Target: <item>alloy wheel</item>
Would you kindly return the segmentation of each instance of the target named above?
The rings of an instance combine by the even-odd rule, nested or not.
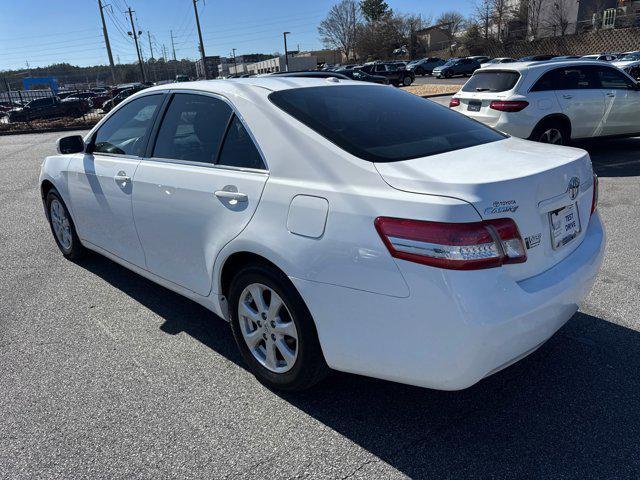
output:
[[[548,128],[541,134],[539,138],[539,142],[560,145],[564,144],[562,132],[556,128]]]
[[[283,300],[272,288],[260,283],[254,283],[247,286],[241,293],[238,304],[238,317],[240,329],[245,342],[253,356],[262,366],[274,373],[284,373],[290,370],[295,364],[298,354],[298,332],[290,312]]]
[[[53,199],[50,204],[50,213],[51,223],[57,240],[64,250],[70,250],[72,246],[72,240],[71,225],[64,208],[60,202],[56,199]]]

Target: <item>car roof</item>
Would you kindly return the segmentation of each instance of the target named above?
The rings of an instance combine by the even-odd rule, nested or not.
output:
[[[267,76],[263,77],[258,77],[212,80],[203,80],[162,85],[151,87],[144,90],[144,92],[175,90],[192,90],[229,95],[240,95],[248,90],[257,89],[262,89],[270,91],[278,91],[296,88],[321,87],[326,87],[335,86],[340,84],[351,85],[362,85],[364,83],[348,79],[339,79],[334,77],[324,78],[285,76]]]
[[[602,61],[592,60],[586,60],[574,59],[572,60],[556,60],[524,62],[515,62],[503,64],[497,64],[488,66],[482,69],[482,72],[487,72],[493,70],[506,70],[517,71],[521,73],[528,71],[545,70],[553,68],[558,68],[568,66],[577,66],[588,65],[603,66]]]

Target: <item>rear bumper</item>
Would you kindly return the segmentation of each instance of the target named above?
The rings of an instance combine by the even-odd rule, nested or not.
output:
[[[591,219],[582,244],[564,260],[546,272],[521,282],[516,282],[501,268],[464,272],[440,270],[402,261],[398,264],[411,290],[409,298],[397,298],[294,278],[292,280],[305,300],[314,318],[325,357],[329,366],[335,369],[420,386],[445,390],[463,389],[525,356],[543,343],[571,318],[592,286],[602,261],[605,241],[605,236],[599,216],[595,214]]]

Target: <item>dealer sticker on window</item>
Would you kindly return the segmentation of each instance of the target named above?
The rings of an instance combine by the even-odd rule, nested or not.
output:
[[[549,213],[549,220],[550,224],[552,245],[553,249],[557,249],[565,245],[578,236],[581,230],[580,220],[577,205],[574,203]]]

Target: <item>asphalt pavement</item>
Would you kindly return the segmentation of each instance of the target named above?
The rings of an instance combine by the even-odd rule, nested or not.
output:
[[[601,184],[600,210],[608,232],[607,256],[594,288],[578,314],[539,350],[511,367],[462,392],[440,392],[338,373],[304,394],[278,394],[263,387],[245,370],[226,323],[201,307],[95,254],[77,263],[66,261],[56,249],[43,213],[37,185],[39,167],[61,133],[0,137],[0,408],[0,479],[65,478],[454,478],[537,478],[592,479],[640,477],[640,270],[640,138],[588,143]]]

